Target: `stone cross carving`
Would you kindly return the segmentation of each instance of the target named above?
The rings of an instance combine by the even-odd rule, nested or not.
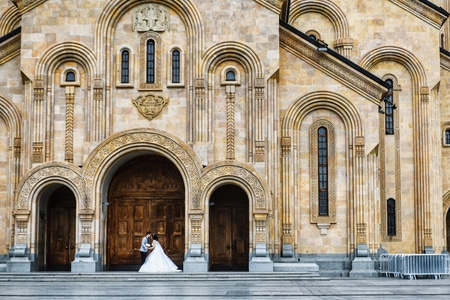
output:
[[[133,17],[133,31],[142,32],[150,31],[161,32],[169,29],[169,9],[163,5],[155,4],[148,4],[135,10]]]

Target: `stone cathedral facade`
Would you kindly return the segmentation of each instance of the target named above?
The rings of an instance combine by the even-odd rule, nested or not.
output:
[[[266,272],[312,270],[327,276],[375,276],[379,253],[445,253],[450,247],[450,109],[450,27],[448,23],[450,0],[225,0],[0,0],[0,271],[15,272],[56,271],[89,272],[135,270],[139,267],[139,245],[147,230],[157,234],[167,254],[185,272],[233,271]]]

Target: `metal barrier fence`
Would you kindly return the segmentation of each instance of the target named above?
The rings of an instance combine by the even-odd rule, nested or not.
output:
[[[410,279],[416,279],[416,276],[432,276],[436,279],[442,278],[443,276],[450,275],[450,257],[446,254],[382,254],[379,259],[380,265],[380,273],[385,274],[387,278],[391,275],[403,278],[407,277]]]

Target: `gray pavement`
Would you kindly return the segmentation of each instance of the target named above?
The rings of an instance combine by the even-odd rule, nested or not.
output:
[[[430,278],[413,280],[397,278],[381,278],[361,279],[339,278],[321,278],[289,279],[271,278],[265,279],[248,277],[217,277],[213,274],[209,275],[203,279],[186,276],[172,277],[168,275],[136,275],[132,276],[120,275],[116,277],[110,274],[104,277],[100,274],[95,277],[89,278],[84,277],[67,279],[57,275],[50,278],[35,276],[0,277],[0,299],[26,299],[30,300],[37,299],[142,299],[236,299],[378,299],[450,299],[450,278],[436,280]]]

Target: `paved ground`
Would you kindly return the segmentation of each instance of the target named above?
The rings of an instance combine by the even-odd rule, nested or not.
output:
[[[339,299],[420,299],[450,299],[450,278],[437,280],[431,279],[420,279],[414,280],[394,278],[356,279],[343,278],[335,279],[277,280],[252,280],[224,279],[212,280],[166,279],[159,277],[149,277],[141,278],[137,276],[116,280],[97,280],[93,281],[85,280],[80,281],[76,280],[64,281],[56,278],[52,280],[26,279],[0,279],[0,299],[26,299],[30,300],[39,299],[115,299],[194,299],[198,300],[207,299],[324,299],[330,300]]]

